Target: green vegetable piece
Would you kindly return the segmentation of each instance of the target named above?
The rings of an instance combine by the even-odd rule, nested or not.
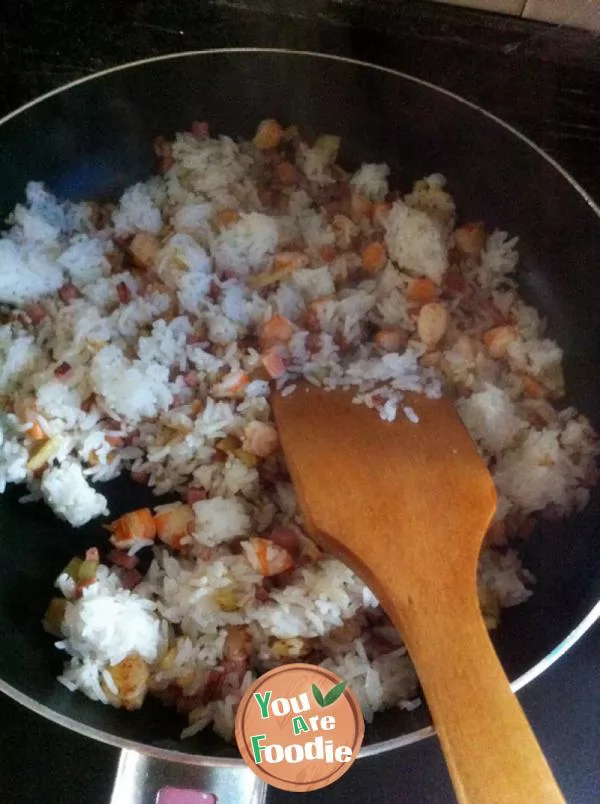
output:
[[[320,135],[314,143],[314,149],[323,153],[326,157],[329,164],[333,164],[336,161],[341,142],[341,137],[330,135]]]
[[[80,565],[77,577],[77,582],[82,582],[95,580],[99,562],[95,560],[85,560]]]
[[[69,575],[73,580],[77,581],[80,568],[83,563],[82,559],[78,557],[72,558],[62,572]]]

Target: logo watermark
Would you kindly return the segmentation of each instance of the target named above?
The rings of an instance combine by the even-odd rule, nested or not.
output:
[[[244,760],[253,771],[269,784],[284,790],[306,792],[330,785],[346,772],[357,757],[364,735],[364,720],[356,696],[336,674],[317,666],[299,663],[281,666],[262,676],[245,692],[237,712],[235,733],[238,746]]]

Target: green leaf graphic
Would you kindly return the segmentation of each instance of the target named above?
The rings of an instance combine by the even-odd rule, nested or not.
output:
[[[326,695],[324,701],[324,706],[328,706],[334,703],[343,693],[346,686],[346,683],[343,681],[333,687]]]
[[[319,706],[324,707],[325,703],[323,696],[319,688],[313,682],[312,687],[312,692],[315,699]]]

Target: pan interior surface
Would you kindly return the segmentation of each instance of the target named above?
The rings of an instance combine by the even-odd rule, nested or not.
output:
[[[258,121],[271,116],[299,126],[310,135],[325,133],[342,136],[341,164],[354,168],[364,161],[389,163],[394,185],[408,190],[413,180],[436,171],[446,175],[462,221],[483,218],[489,226],[520,235],[520,277],[524,294],[549,320],[549,334],[563,346],[566,379],[573,403],[600,427],[600,285],[595,277],[600,260],[600,217],[581,191],[531,144],[470,104],[409,77],[340,59],[274,51],[220,51],[147,61],[76,84],[29,107],[0,125],[0,212],[3,218],[22,197],[27,180],[44,181],[57,196],[74,199],[107,199],[154,172],[151,138],[188,128],[193,120],[207,120],[213,132],[250,138]],[[55,681],[64,658],[41,628],[41,620],[52,591],[53,579],[73,555],[107,539],[98,522],[73,531],[41,504],[23,505],[17,501],[23,489],[11,487],[0,499],[0,634],[0,680],[42,706],[99,733],[106,741],[127,741],[204,756],[235,757],[238,753],[208,732],[179,743],[183,719],[150,699],[139,712],[129,713],[94,703],[79,694],[72,694]],[[587,508],[566,522],[543,523],[523,549],[524,563],[538,579],[529,602],[506,612],[494,640],[509,678],[515,679],[537,664],[567,637],[600,598],[600,498],[596,492]],[[365,744],[390,746],[430,724],[425,706],[410,713],[393,710],[377,716],[366,732]],[[113,517],[146,503],[145,490],[123,478],[105,487]]]

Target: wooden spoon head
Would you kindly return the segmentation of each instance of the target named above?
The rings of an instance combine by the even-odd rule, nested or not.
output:
[[[496,508],[496,494],[490,474],[450,401],[411,394],[406,400],[420,419],[415,424],[400,414],[395,422],[384,422],[374,410],[352,403],[353,393],[339,390],[331,391],[302,385],[290,396],[275,395],[273,406],[282,446],[308,532],[361,575],[377,595],[386,594],[378,580],[388,575],[392,563],[398,584],[414,590],[414,579],[429,589],[436,578],[450,576],[473,587],[480,544]]]

